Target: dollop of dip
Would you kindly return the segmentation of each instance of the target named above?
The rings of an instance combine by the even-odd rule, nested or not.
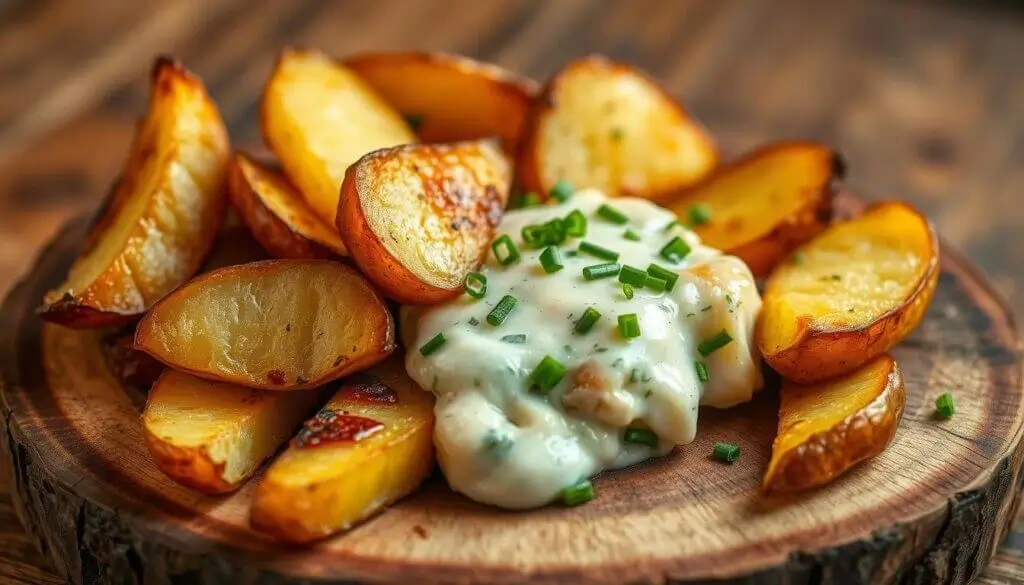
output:
[[[749,400],[762,383],[757,350],[753,342],[754,324],[761,302],[750,271],[741,260],[700,244],[699,237],[678,224],[672,213],[648,201],[626,197],[609,198],[594,190],[580,191],[564,203],[507,212],[497,233],[511,236],[522,258],[503,267],[491,253],[481,271],[487,278],[486,293],[480,300],[466,294],[440,305],[402,308],[401,325],[407,350],[406,367],[412,379],[437,395],[435,437],[439,461],[452,488],[478,501],[512,509],[536,507],[554,501],[566,487],[606,469],[621,468],[667,452],[695,439],[699,404],[726,408]],[[679,276],[670,291],[634,285],[631,300],[616,277],[586,280],[582,269],[609,261],[577,250],[584,240],[620,254],[617,263],[645,271],[654,263]],[[522,228],[565,217],[577,208],[588,220],[584,237],[569,237],[559,247],[563,269],[547,274],[539,259],[543,250],[528,247],[520,236]],[[547,355],[566,367],[565,375],[549,392],[538,392],[529,376]],[[488,324],[487,315],[506,294],[516,297],[517,305],[500,326]],[[617,317],[635,313],[641,335],[627,339],[619,333]],[[677,236],[691,249],[682,259],[671,263],[661,252]],[[588,332],[577,333],[574,326],[589,307],[602,315]],[[426,357],[418,350],[441,332],[446,342]],[[657,441],[636,442],[635,431],[627,441],[627,428],[655,433]],[[626,217],[612,220],[597,212],[605,204]]]

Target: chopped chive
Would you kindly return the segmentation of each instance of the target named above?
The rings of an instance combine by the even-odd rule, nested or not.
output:
[[[539,249],[549,245],[558,245],[564,242],[567,233],[563,220],[557,218],[542,224],[536,224],[524,226],[520,232],[524,242],[529,248]]]
[[[637,428],[627,428],[624,433],[623,437],[623,441],[627,443],[631,443],[643,445],[654,448],[659,446],[658,436],[653,432],[647,429]]]
[[[580,319],[575,324],[574,331],[579,334],[584,334],[590,331],[596,323],[601,317],[601,313],[592,307],[588,307],[584,312]]]
[[[678,226],[682,226],[681,222],[677,220],[672,220],[665,225],[662,229],[662,233],[666,233],[670,231],[674,228]]]
[[[505,234],[494,240],[491,246],[496,259],[500,265],[507,266],[520,260],[520,253],[509,235]]]
[[[623,265],[618,275],[619,282],[629,285],[635,286],[642,289],[648,276],[646,272],[638,268],[627,265]]]
[[[740,450],[738,446],[730,443],[719,442],[714,445],[713,452],[713,458],[722,462],[731,463],[737,460],[740,454]]]
[[[522,344],[526,343],[527,338],[527,334],[511,334],[500,337],[501,342],[513,344]]]
[[[549,192],[549,195],[560,203],[564,203],[566,201],[573,195],[574,189],[572,183],[565,179],[561,179],[553,186]]]
[[[632,300],[634,297],[634,292],[633,287],[629,284],[623,283],[622,286],[623,294],[627,300]]]
[[[645,275],[645,281],[644,286],[650,289],[655,292],[661,292],[665,291],[668,285],[666,280],[649,275]]]
[[[483,449],[492,457],[496,459],[502,459],[514,445],[513,439],[506,434],[500,433],[494,429],[490,429],[485,436],[482,443]]]
[[[951,393],[945,392],[937,398],[935,402],[937,415],[943,418],[951,418],[955,412],[955,405],[953,397]]]
[[[639,337],[641,333],[637,315],[634,313],[619,315],[618,318],[618,331],[623,338],[628,339]]]
[[[609,262],[614,262],[619,258],[620,254],[617,252],[605,248],[587,241],[582,241],[579,245],[579,251]]]
[[[698,203],[691,206],[688,211],[688,217],[691,225],[704,225],[710,222],[712,215],[711,207],[705,203]]]
[[[413,132],[417,132],[424,122],[424,118],[423,114],[413,113],[403,114],[403,117],[406,123]]]
[[[606,263],[604,264],[594,265],[583,268],[582,273],[586,280],[593,280],[615,276],[619,273],[620,265],[616,263]]]
[[[577,209],[572,211],[564,218],[563,222],[566,228],[567,234],[574,237],[585,237],[587,230],[587,220],[583,213]]]
[[[661,250],[659,255],[670,262],[676,263],[680,262],[691,253],[691,247],[681,238],[677,235],[667,244]]]
[[[698,351],[703,357],[707,357],[719,349],[729,344],[733,339],[729,333],[724,328],[712,337],[701,342],[698,346]]]
[[[596,211],[597,215],[606,220],[616,224],[624,224],[628,223],[629,219],[628,217],[620,211],[606,204],[602,204]]]
[[[443,333],[439,333],[422,345],[419,349],[420,352],[423,357],[428,357],[440,349],[446,342],[445,337]]]
[[[647,273],[654,277],[665,281],[665,290],[671,291],[674,287],[679,277],[679,274],[653,263],[647,267]]]
[[[464,291],[470,296],[477,299],[482,298],[486,295],[487,287],[487,279],[485,275],[477,272],[469,272],[464,280]]]
[[[575,484],[567,487],[562,490],[561,497],[563,504],[567,506],[577,506],[588,502],[594,499],[595,495],[594,489],[592,484],[588,479],[583,479]]]
[[[561,261],[558,250],[555,246],[548,246],[540,255],[539,260],[545,273],[550,274],[560,271],[564,266]]]
[[[707,367],[705,363],[701,361],[695,361],[695,368],[698,379],[702,382],[706,382],[709,380],[709,376]]]
[[[522,209],[536,206],[540,204],[540,199],[535,192],[527,192],[521,194],[514,198],[509,206],[512,209]]]
[[[633,228],[629,227],[623,232],[622,237],[628,240],[635,241],[641,241],[641,236],[639,232]]]
[[[470,317],[468,321],[469,325],[474,326],[480,325],[480,321],[475,317]]]
[[[504,295],[497,304],[488,314],[486,318],[487,322],[493,326],[499,326],[505,321],[516,306],[518,301],[514,296],[508,295]]]
[[[549,392],[560,382],[567,372],[567,367],[549,355],[546,355],[531,373],[528,379],[529,386],[531,390],[540,392],[545,394]]]

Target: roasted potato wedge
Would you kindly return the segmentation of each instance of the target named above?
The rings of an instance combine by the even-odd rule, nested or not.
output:
[[[299,190],[313,209],[328,226],[334,226],[341,184],[348,166],[366,153],[385,147],[416,142],[416,137],[400,116],[363,81],[354,73],[321,53],[309,50],[287,49],[282,52],[266,85],[261,104],[261,126],[266,143],[277,156],[286,175]]]
[[[407,145],[370,153],[351,166],[346,174],[338,215],[338,227],[353,260],[385,296],[402,303],[417,304],[435,303],[460,294],[466,273],[479,267],[485,257],[495,228],[501,219],[508,195],[511,178],[510,166],[495,142],[484,140],[447,144]]]
[[[146,443],[158,468],[171,479],[187,487],[206,493],[215,494],[233,491],[255,472],[259,465],[289,439],[306,416],[316,407],[324,391],[316,389],[285,393],[252,389],[230,384],[215,383],[173,370],[166,370],[157,381],[150,392],[142,417],[142,422]]]
[[[524,188],[544,197],[559,180],[566,179],[578,188],[598,188],[610,195],[628,195],[657,198],[679,191],[697,182],[713,169],[719,157],[711,135],[658,85],[641,72],[627,65],[612,62],[600,56],[591,56],[570,63],[555,75],[532,105],[524,133],[517,171]]]
[[[774,492],[805,490],[827,484],[857,464],[882,452],[893,438],[902,415],[906,400],[903,381],[898,364],[886,354],[881,354],[854,371],[836,379],[812,385],[800,385],[785,380],[782,387],[779,426],[769,467],[763,479],[763,490]]]
[[[45,295],[40,313],[46,319],[69,327],[94,328],[114,326],[136,320],[158,299],[193,276],[209,251],[221,223],[225,205],[224,189],[229,152],[228,134],[219,113],[199,79],[173,61],[161,57],[154,67],[148,111],[141,121],[122,174],[85,242],[86,246],[72,266],[65,282]]]
[[[289,447],[268,469],[258,487],[251,511],[251,521],[254,527],[290,541],[307,542],[344,530],[413,491],[429,474],[433,466],[433,396],[419,387],[406,375],[402,359],[394,357],[378,366],[345,380],[341,389],[314,418],[307,421]]]
[[[927,219],[906,203],[886,202],[874,205],[858,218],[832,226],[783,263],[767,281],[756,333],[758,345],[767,363],[785,378],[802,383],[812,383],[851,372],[876,356],[888,350],[908,335],[920,321],[934,294],[939,272],[939,246],[936,234]]]
[[[311,388],[375,364],[392,352],[395,346],[393,320],[382,300],[363,278],[348,266],[325,260],[269,260],[219,269],[198,277],[165,297],[142,319],[136,329],[135,346],[172,367],[206,379],[271,390],[293,390]]]
[[[164,364],[145,353],[134,348],[134,332],[121,334],[104,336],[101,342],[101,346],[109,369],[116,379],[123,385],[145,390],[149,390],[163,372],[165,368]]]
[[[316,259],[346,254],[344,245],[333,224],[328,225],[313,211],[297,191],[283,176],[240,153],[235,153],[229,172],[229,196],[233,206],[253,236],[268,253],[277,258]]]
[[[368,53],[346,58],[343,63],[362,78],[380,96],[403,115],[423,142],[451,142],[499,136],[506,153],[515,154],[531,100],[538,90],[536,82],[516,75],[498,66],[443,52],[405,52],[401,53]]]
[[[828,146],[812,142],[779,142],[760,147],[742,158],[718,169],[703,181],[681,195],[662,202],[692,227],[706,245],[720,249],[743,259],[757,276],[767,276],[775,266],[795,249],[825,229],[832,219],[834,184],[845,175],[845,165],[841,157]]]

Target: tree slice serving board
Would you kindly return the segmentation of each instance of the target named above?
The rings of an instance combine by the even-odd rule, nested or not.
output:
[[[86,223],[79,219],[63,230],[0,309],[0,354],[3,425],[0,441],[12,464],[17,511],[40,548],[72,583],[230,583],[487,582],[618,583],[625,582],[832,583],[967,583],[982,570],[1015,516],[1020,498],[1024,412],[1021,379],[1021,352],[1013,322],[996,296],[963,259],[944,247],[940,282],[932,308],[915,334],[894,352],[903,369],[908,397],[905,415],[893,444],[883,454],[820,491],[768,498],[757,491],[776,429],[777,395],[765,390],[750,404],[725,411],[702,410],[697,441],[665,458],[596,479],[597,499],[583,507],[512,513],[478,505],[450,491],[439,473],[416,493],[351,532],[310,548],[292,548],[249,530],[247,512],[253,483],[228,497],[205,497],[174,484],[155,468],[144,445],[138,419],[145,395],[120,385],[108,371],[94,332],[77,332],[42,323],[33,313],[45,289],[60,282],[81,240]],[[709,459],[714,441],[739,443],[743,457],[730,466]],[[934,399],[945,390],[956,394],[957,413],[950,421],[933,418]]]

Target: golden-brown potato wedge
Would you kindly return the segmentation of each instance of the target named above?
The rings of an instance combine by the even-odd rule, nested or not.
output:
[[[511,175],[510,165],[494,141],[482,140],[448,144],[408,145],[369,153],[351,166],[346,174],[338,215],[338,226],[352,259],[385,296],[403,303],[430,304],[459,295],[467,272],[477,269],[485,257],[496,226],[500,221],[508,197]]]
[[[135,346],[170,366],[207,379],[272,390],[293,390],[311,388],[377,363],[394,350],[394,323],[381,298],[361,276],[347,266],[327,260],[269,260],[219,269],[196,278],[162,299],[140,322],[136,331]]]
[[[376,367],[345,380],[341,389],[314,418],[307,421],[287,450],[271,464],[258,487],[251,512],[251,521],[254,527],[293,542],[309,542],[344,530],[413,491],[429,474],[433,466],[433,396],[419,387],[406,375],[402,359],[394,357]]]
[[[116,379],[123,385],[145,390],[149,390],[166,368],[162,363],[145,353],[134,348],[134,332],[115,335],[105,336],[101,341],[101,346],[109,369]]]
[[[266,85],[261,104],[261,125],[265,141],[278,158],[285,173],[326,225],[333,226],[338,206],[339,190],[347,167],[364,154],[385,147],[416,142],[416,137],[400,116],[363,81],[351,71],[321,53],[309,50],[287,49],[282,52]]]
[[[155,301],[191,277],[199,267],[210,248],[222,220],[225,200],[224,191],[229,150],[228,136],[218,110],[198,78],[173,61],[162,57],[155,64],[148,110],[140,124],[122,174],[86,241],[86,247],[72,266],[65,282],[45,295],[40,313],[46,319],[69,327],[84,328],[106,327],[131,322],[147,310]]]
[[[763,490],[779,492],[803,490],[827,484],[857,464],[882,452],[893,438],[902,415],[906,399],[900,370],[896,362],[886,354],[882,354],[853,372],[826,382],[805,386],[786,381],[782,387],[778,433],[773,446],[772,458],[763,480]]]
[[[662,202],[692,227],[706,245],[723,250],[744,260],[756,276],[767,276],[775,266],[795,249],[825,229],[832,218],[834,184],[845,174],[845,166],[840,156],[828,146],[811,142],[779,142],[762,146],[740,159],[716,170],[704,180],[681,195]],[[703,223],[689,220],[698,211],[709,211],[710,215]]]
[[[187,487],[211,494],[225,493],[238,488],[270,456],[286,441],[323,396],[323,391],[317,389],[294,392],[277,392],[252,389],[230,384],[210,382],[169,368],[157,381],[150,392],[142,417],[142,424],[147,446],[158,468],[171,479]]]
[[[600,56],[592,56],[569,63],[553,77],[531,107],[522,142],[517,171],[523,187],[544,197],[559,179],[567,179],[577,188],[598,188],[610,195],[627,195],[656,198],[677,192],[703,178],[717,164],[718,154],[711,135],[658,85],[641,72],[627,65],[612,62]]]
[[[328,225],[314,212],[285,178],[241,153],[236,153],[231,164],[228,183],[230,200],[254,238],[274,257],[304,259],[330,258],[346,254],[344,245],[333,224]]]
[[[538,90],[536,82],[516,75],[498,66],[443,52],[405,52],[401,53],[368,53],[346,58],[343,63],[362,78],[386,101],[405,116],[423,142],[451,142],[499,136],[506,153],[515,154],[531,100]]]
[[[758,345],[767,363],[784,377],[800,383],[812,383],[851,372],[874,357],[888,350],[908,335],[920,321],[933,296],[938,279],[939,245],[935,232],[927,219],[906,203],[885,202],[874,205],[858,218],[832,226],[797,252],[789,261],[783,263],[767,282],[756,332]]]

